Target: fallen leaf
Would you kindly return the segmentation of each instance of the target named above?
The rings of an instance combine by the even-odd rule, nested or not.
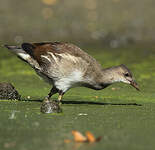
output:
[[[82,142],[80,143],[86,142],[91,143],[98,142],[103,138],[101,136],[97,138],[95,138],[93,134],[89,131],[88,131],[84,134],[87,136],[82,135],[79,131],[73,130],[72,133],[74,137],[74,141],[77,142]]]
[[[72,133],[74,137],[74,141],[77,142],[86,142],[87,140],[88,139],[79,132],[80,131],[73,130]]]
[[[91,143],[96,142],[96,140],[94,136],[91,132],[87,131],[86,133],[87,141]]]

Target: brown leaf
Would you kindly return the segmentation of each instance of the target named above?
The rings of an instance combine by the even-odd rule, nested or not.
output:
[[[103,138],[101,136],[97,138],[95,138],[93,134],[89,131],[86,132],[86,136],[82,135],[79,131],[73,130],[72,133],[74,137],[74,141],[77,142],[82,142],[80,143],[87,142],[91,143],[98,142]],[[66,142],[65,140],[65,143],[69,143],[70,141],[71,140],[67,140]]]
[[[87,140],[88,139],[79,132],[80,131],[73,130],[72,133],[74,137],[74,141],[77,142],[86,142]]]
[[[91,132],[87,131],[86,133],[87,141],[91,143],[95,142],[96,140],[94,136]]]

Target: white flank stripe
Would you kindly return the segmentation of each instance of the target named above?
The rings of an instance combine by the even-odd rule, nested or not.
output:
[[[51,62],[50,58],[48,56],[42,55],[41,56],[41,57],[46,59],[50,62]]]
[[[73,61],[75,64],[77,61],[77,57],[73,56],[72,55],[63,53],[64,54],[56,54],[58,55],[65,59],[67,59]]]
[[[68,77],[61,78],[61,79],[55,82],[55,84],[58,89],[64,91],[62,92],[66,92],[69,88],[79,86],[79,84],[83,81],[83,77],[81,76],[83,76],[82,72],[78,70],[74,70]]]
[[[49,56],[50,54],[56,63],[57,63],[57,58],[53,53],[49,52],[48,51]]]

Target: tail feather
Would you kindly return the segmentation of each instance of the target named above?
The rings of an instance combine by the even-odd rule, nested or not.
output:
[[[21,46],[24,51],[32,57],[34,58],[33,49],[35,48],[32,44],[28,43],[23,43]]]
[[[19,46],[7,45],[3,45],[10,50],[18,56],[25,60],[26,60],[30,57],[29,54],[28,54]]]
[[[6,44],[3,46],[9,49],[22,49],[20,48],[22,47],[18,46],[7,45]]]
[[[19,46],[5,45],[3,45],[14,53],[20,58],[30,64],[33,68],[40,69],[40,67],[36,60],[35,60],[24,50]]]

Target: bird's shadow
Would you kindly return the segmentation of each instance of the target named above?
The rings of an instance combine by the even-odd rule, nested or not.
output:
[[[93,105],[130,105],[139,106],[143,106],[141,104],[133,103],[113,103],[109,102],[111,103],[105,102],[98,102],[84,101],[62,101],[62,104],[80,104]]]
[[[142,106],[142,104],[132,103],[116,103],[108,102],[110,103],[106,102],[99,102],[85,101],[68,101],[64,100],[66,101],[62,100],[62,102],[61,100],[62,104],[72,104],[79,105],[77,104],[86,105],[114,105],[118,106],[116,105],[121,106],[121,105],[124,106],[124,105],[127,106],[129,105],[134,106]],[[20,101],[34,102],[41,102],[44,100],[39,100],[37,99],[38,100],[33,99],[35,100],[28,99],[30,100],[24,99]]]

